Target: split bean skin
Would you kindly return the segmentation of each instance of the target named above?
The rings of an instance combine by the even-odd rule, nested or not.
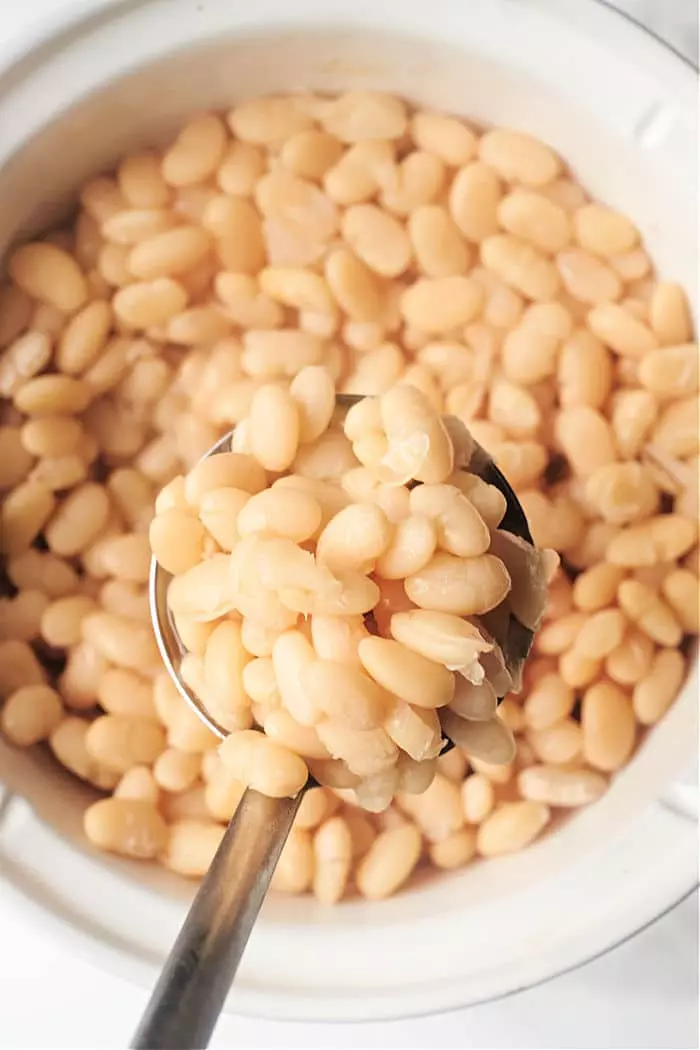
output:
[[[383,92],[353,91],[334,97],[295,95],[254,99],[190,119],[166,148],[141,150],[82,187],[74,226],[9,250],[0,291],[0,731],[16,747],[47,746],[67,771],[106,794],[85,812],[85,835],[96,848],[160,864],[189,879],[202,877],[247,784],[276,794],[297,793],[314,776],[273,885],[335,904],[354,892],[375,901],[402,890],[419,864],[446,871],[528,846],[556,814],[596,802],[684,687],[698,619],[697,531],[698,351],[684,289],[657,276],[631,219],[590,198],[551,147],[513,128],[480,128],[458,117],[416,107]],[[467,471],[475,439],[492,455],[523,503],[536,543],[561,555],[533,655],[497,718],[497,697],[508,689],[490,631],[517,592],[492,535],[506,513],[503,496]],[[172,606],[191,677],[231,733],[221,750],[163,672],[149,625],[147,585],[150,551],[173,577]],[[343,419],[335,410],[335,392],[368,395]],[[199,462],[201,455],[234,427],[232,451]],[[437,762],[445,731],[459,746]]]

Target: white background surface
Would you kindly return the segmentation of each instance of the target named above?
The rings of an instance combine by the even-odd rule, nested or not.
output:
[[[698,1046],[698,906],[696,895],[630,942],[593,963],[541,987],[489,1005],[437,1017],[395,1023],[335,1026],[272,1023],[226,1017],[221,1021],[212,1045],[219,1047],[358,1048],[599,1048],[676,1048],[690,1050]],[[102,973],[81,960],[66,958],[63,949],[35,927],[28,928],[12,913],[0,881],[0,1048],[93,1049],[125,1047],[148,997],[146,992]],[[628,10],[697,61],[697,0],[617,0],[617,6]],[[70,4],[72,0],[0,0],[0,54],[30,25]]]

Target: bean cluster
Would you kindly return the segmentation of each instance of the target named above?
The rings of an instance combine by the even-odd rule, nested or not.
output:
[[[496,459],[526,510],[537,544],[560,552],[563,566],[551,583],[548,610],[520,691],[509,695],[498,710],[517,741],[514,760],[495,766],[457,749],[437,760],[437,773],[424,794],[401,794],[379,815],[359,811],[337,787],[308,792],[277,876],[278,888],[334,900],[354,887],[368,897],[386,896],[404,882],[423,857],[440,869],[526,846],[557,811],[594,801],[677,695],[686,672],[686,640],[698,632],[698,359],[686,297],[678,285],[657,280],[633,222],[587,196],[550,147],[512,129],[477,130],[455,117],[417,109],[381,93],[351,92],[332,98],[304,95],[244,101],[227,114],[194,117],[166,150],[136,153],[83,187],[76,221],[10,253],[0,294],[0,470],[2,549],[8,595],[0,600],[0,727],[20,747],[46,741],[62,765],[108,795],[86,812],[86,834],[101,848],[159,860],[184,875],[201,875],[243,790],[215,752],[215,740],[192,715],[161,670],[149,623],[145,585],[156,493],[180,474],[190,476],[199,458],[231,426],[257,456],[271,474],[288,454],[268,439],[293,405],[310,404],[308,368],[324,370],[338,392],[382,397],[399,382],[417,388],[440,416],[455,415]],[[317,457],[347,456],[347,435],[331,430],[313,439],[320,420],[296,408],[301,422],[293,472],[318,482]],[[227,551],[223,525],[242,509],[206,494],[182,542],[206,529],[214,558]],[[372,433],[351,451],[362,462],[384,458],[381,439]],[[368,490],[351,501],[377,503],[397,531],[409,529]],[[385,550],[385,588],[407,594]],[[196,658],[202,625],[187,643]]]
[[[287,391],[265,384],[254,395],[249,416],[238,425],[232,441],[242,451],[215,454],[171,481],[158,496],[149,538],[158,563],[173,575],[167,598],[178,634],[188,650],[181,663],[181,676],[228,735],[219,754],[234,779],[272,796],[296,795],[306,783],[310,768],[321,785],[347,790],[350,799],[370,811],[383,812],[398,792],[421,793],[432,782],[444,732],[470,756],[500,765],[515,758],[515,739],[496,713],[497,695],[517,687],[497,635],[509,627],[511,608],[522,624],[536,630],[544,611],[547,578],[559,563],[552,551],[541,554],[507,531],[495,532],[507,508],[503,493],[466,470],[475,450],[467,428],[453,416],[443,421],[423,393],[400,383],[378,398],[358,399],[341,422],[335,420],[334,384],[322,366],[308,366],[300,371]]]

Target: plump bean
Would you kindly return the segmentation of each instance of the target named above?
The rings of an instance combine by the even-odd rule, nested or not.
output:
[[[419,793],[401,794],[398,799],[402,809],[413,817],[422,832],[431,843],[443,842],[464,826],[464,816],[462,810],[460,789],[452,780],[438,773],[424,791]]]
[[[411,509],[414,513],[426,515],[436,521],[439,547],[455,555],[472,559],[488,551],[490,536],[488,528],[475,507],[458,489],[448,485],[428,485],[424,484],[413,489],[410,496]]]
[[[109,241],[122,246],[131,246],[156,235],[174,226],[174,215],[167,209],[159,209],[121,209],[108,216],[101,225],[101,233]]]
[[[271,883],[272,889],[278,892],[294,894],[301,894],[310,888],[314,869],[314,859],[311,836],[305,829],[293,827],[291,832],[284,846]],[[305,797],[304,802],[308,796],[310,792]]]
[[[554,673],[542,676],[530,690],[525,700],[524,709],[525,718],[527,725],[536,730],[544,729],[557,723],[568,716],[573,709],[575,701],[574,691],[558,674]]]
[[[605,670],[607,675],[620,685],[633,685],[641,679],[650,668],[654,654],[654,644],[648,635],[633,628],[628,628],[621,644],[614,649],[605,660]]]
[[[122,776],[114,791],[114,797],[124,799],[146,802],[157,806],[160,799],[160,792],[151,772],[146,766],[136,766]]]
[[[367,672],[388,691],[419,707],[435,708],[449,703],[454,693],[454,677],[446,668],[412,651],[397,641],[374,637],[361,640],[358,649],[359,657]]]
[[[603,609],[594,613],[590,617],[581,627],[576,636],[575,645],[578,651],[583,655],[591,659],[600,659],[606,656],[616,648],[622,641],[626,627],[626,620],[620,609]]]
[[[424,568],[406,579],[405,586],[408,597],[420,608],[462,615],[480,615],[499,604],[510,588],[510,579],[503,563],[492,555],[485,554],[475,558],[463,559],[439,551]]]
[[[319,118],[325,130],[341,141],[351,143],[367,140],[400,138],[406,129],[407,121],[404,103],[392,96],[376,91],[364,91],[359,90],[346,92],[323,106]]]
[[[141,534],[130,533],[123,536],[118,536],[104,541],[102,555],[105,567],[109,573],[118,579],[129,582],[145,584],[148,580],[150,561],[150,551],[148,538]]]
[[[153,687],[149,680],[126,668],[111,667],[99,678],[96,691],[99,702],[107,713],[128,718],[140,718],[157,722],[158,718],[153,696]]]
[[[330,753],[321,741],[315,728],[301,724],[292,717],[287,710],[280,707],[275,707],[266,714],[262,723],[266,736],[272,740],[299,755],[306,760],[325,760],[330,758]]]
[[[488,415],[491,422],[519,438],[526,438],[535,434],[542,422],[542,413],[535,399],[529,391],[504,379],[494,380],[489,392]]]
[[[317,530],[321,522],[321,508],[318,502],[311,494],[291,488],[286,489],[269,489],[252,496],[240,510],[236,520],[236,526],[240,536],[254,534],[286,536],[300,543],[310,538]]]
[[[220,825],[200,820],[184,819],[173,822],[169,827],[167,845],[160,858],[165,867],[188,878],[201,878],[208,870],[224,834],[224,830]]]
[[[12,283],[3,283],[0,287],[0,314],[2,318],[0,325],[0,347],[5,348],[17,338],[27,327],[31,319],[34,305],[31,297]]]
[[[406,290],[402,297],[401,306],[403,316],[407,323],[424,332],[437,334],[451,331],[470,322],[477,316],[483,300],[481,289],[468,277],[459,275],[420,278]]]
[[[677,569],[670,572],[662,582],[662,592],[665,599],[671,607],[678,618],[684,630],[688,633],[697,634],[700,627],[700,613],[698,599],[698,578],[691,571],[684,569]]]
[[[154,152],[145,151],[125,157],[118,168],[117,177],[119,189],[130,206],[136,208],[158,208],[168,204],[170,197],[170,192],[161,175],[158,155]]]
[[[389,450],[382,460],[389,472],[378,475],[390,483],[403,483],[407,477],[428,483],[439,483],[446,480],[454,467],[454,448],[446,428],[423,393],[408,385],[399,384],[384,394],[380,402],[381,420],[389,442]]]
[[[344,663],[359,663],[357,649],[360,640],[368,635],[361,616],[345,617],[321,616],[312,617],[311,626],[311,637],[315,651],[320,658],[326,660],[340,661]]]
[[[583,328],[577,328],[564,344],[559,354],[557,376],[560,403],[565,407],[585,405],[595,409],[600,409],[609,396],[612,386],[613,374],[610,354],[600,340],[590,332]]]
[[[151,551],[158,562],[166,571],[174,575],[183,573],[196,566],[202,558],[206,537],[206,529],[204,524],[184,511],[172,508],[156,515],[151,522],[148,539]]]
[[[437,546],[438,538],[437,532],[433,519],[421,514],[414,514],[398,522],[386,548],[376,561],[374,572],[383,579],[403,579],[407,576],[420,571],[431,559]]]
[[[478,243],[497,233],[499,227],[498,218],[498,208],[503,192],[500,181],[492,169],[478,160],[463,167],[456,173],[449,192],[449,210],[454,221],[467,240]]]
[[[95,612],[88,615],[82,622],[83,637],[105,657],[116,665],[139,671],[148,671],[159,664],[158,651],[149,625],[109,613]]]
[[[610,256],[630,251],[635,245],[638,239],[638,233],[631,221],[619,213],[596,203],[582,205],[573,215],[574,228],[577,241],[585,248],[599,255]]]
[[[152,238],[142,241],[131,250],[127,262],[128,269],[138,279],[145,280],[182,275],[193,269],[207,257],[211,249],[211,242],[205,231],[198,227],[190,226],[184,226],[158,234]]]
[[[639,363],[638,374],[641,384],[648,389],[660,400],[673,399],[695,393],[698,388],[698,346],[692,343],[685,343],[650,351]]]
[[[576,473],[585,476],[614,461],[616,457],[613,435],[610,427],[603,415],[587,405],[579,405],[565,409],[559,413],[556,422],[556,436],[569,462]]]
[[[458,167],[468,162],[475,156],[477,145],[476,136],[462,121],[454,117],[431,111],[421,110],[414,114],[410,122],[410,133],[418,148],[437,154],[447,165]]]
[[[12,253],[8,266],[11,277],[19,288],[34,298],[56,307],[65,313],[71,313],[83,305],[87,298],[87,287],[85,278],[74,258],[61,248],[46,242],[24,244]]]
[[[146,720],[111,714],[101,716],[90,725],[85,737],[85,746],[90,756],[103,767],[122,774],[135,765],[143,764],[151,765],[165,749],[165,734],[162,728],[154,723]]]
[[[451,870],[462,867],[472,859],[476,850],[476,833],[470,829],[464,828],[452,834],[448,839],[439,843],[431,844],[429,851],[429,855],[432,862],[438,869]]]
[[[538,187],[549,183],[560,173],[561,167],[559,159],[546,145],[526,134],[508,129],[491,129],[481,138],[478,148],[479,158],[495,170],[507,181],[521,182],[528,186]]]
[[[0,359],[0,395],[8,398],[16,396],[24,384],[43,370],[51,358],[52,346],[50,337],[41,331],[31,330],[21,335],[5,350]]]
[[[153,775],[158,785],[166,791],[175,792],[186,790],[193,785],[199,774],[201,766],[200,756],[180,751],[174,748],[168,748],[156,758],[153,767]]]
[[[113,797],[93,803],[84,813],[84,831],[89,840],[100,849],[130,857],[152,859],[159,855],[166,846],[169,835],[168,827],[163,818],[152,803],[134,799]]]
[[[640,451],[646,437],[658,416],[658,402],[648,391],[633,389],[620,391],[613,397],[611,421],[618,449],[623,458],[631,458],[637,456]]]
[[[321,366],[307,366],[299,371],[290,384],[290,394],[298,406],[300,419],[299,439],[302,444],[316,441],[328,429],[335,407],[335,388],[333,380],[327,369]]]
[[[8,696],[0,714],[0,729],[11,742],[18,746],[27,747],[47,739],[62,720],[63,708],[59,694],[47,685],[22,685]]]
[[[582,735],[580,725],[573,719],[565,719],[555,725],[542,730],[530,731],[526,737],[538,759],[543,762],[558,765],[566,764],[572,762],[580,756],[582,745]]]
[[[427,759],[437,757],[442,746],[442,735],[439,719],[434,709],[413,706],[398,699],[384,723],[384,728],[394,743],[417,762],[422,763]]]
[[[323,904],[333,904],[341,899],[345,891],[349,876],[352,858],[352,838],[350,830],[343,816],[334,816],[322,824],[315,833],[313,839],[314,869],[312,888],[315,897]]]
[[[653,289],[649,305],[649,323],[661,346],[672,346],[685,343],[692,337],[692,323],[685,293],[679,285],[670,283],[661,282]]]
[[[99,484],[88,482],[73,490],[60,506],[45,529],[45,536],[50,549],[60,556],[69,557],[81,553],[97,538],[107,523],[110,511],[109,499],[104,488]]]
[[[87,751],[85,742],[90,723],[84,719],[77,717],[67,717],[62,720],[52,733],[49,739],[50,748],[60,763],[78,777],[103,790],[113,790],[120,778],[118,773],[99,764]]]
[[[532,766],[521,771],[518,777],[518,787],[525,799],[557,808],[575,808],[595,802],[607,789],[607,781],[602,775],[592,770],[584,769],[568,769],[544,764]]]
[[[632,705],[637,721],[644,725],[653,725],[664,715],[677,695],[685,677],[686,671],[685,661],[681,653],[673,649],[661,649],[656,654],[647,673],[635,683],[632,698]]]
[[[230,620],[225,620],[216,626],[207,641],[204,656],[204,677],[206,688],[226,710],[247,706],[248,701],[243,684],[243,670],[249,658],[243,647],[240,623]]]
[[[626,567],[636,567],[651,566],[676,560],[693,547],[697,537],[697,527],[696,523],[680,515],[669,514],[656,516],[638,524],[629,525],[610,541],[606,551],[606,557],[611,563]]]
[[[80,421],[71,416],[56,415],[29,419],[20,430],[22,446],[33,456],[46,457],[51,455],[58,456],[69,455],[79,449],[84,437],[84,431]]]
[[[333,758],[342,760],[351,773],[361,778],[372,777],[382,773],[396,764],[398,753],[395,745],[385,730],[378,728],[359,730],[336,724],[331,719],[319,722],[317,729],[319,737]],[[357,786],[357,782],[351,779],[343,784],[337,782],[330,786]],[[322,780],[326,784],[331,782]]]
[[[624,577],[624,567],[609,564],[603,562],[586,570],[579,575],[574,582],[572,596],[574,605],[583,612],[594,612],[604,608],[612,603],[615,598],[618,586]]]
[[[396,277],[408,267],[411,257],[411,243],[405,230],[398,220],[374,204],[360,204],[349,208],[344,214],[341,227],[343,236],[358,257],[373,271],[384,277]]]
[[[636,734],[634,713],[629,696],[617,686],[603,681],[591,686],[585,691],[582,702],[581,723],[583,731],[583,754],[588,764],[605,772],[609,772],[619,769],[629,757],[634,747]]]
[[[453,614],[416,609],[408,612],[398,612],[391,617],[391,633],[396,640],[414,651],[427,658],[450,667],[461,667],[472,663],[487,646],[479,632],[472,624]]]
[[[643,322],[636,319],[621,306],[615,303],[598,303],[587,315],[587,325],[597,337],[619,355],[640,358],[656,347],[656,340],[652,332]]]
[[[93,364],[104,348],[112,323],[112,311],[109,304],[100,300],[96,300],[86,306],[72,318],[62,333],[56,353],[56,364],[61,372],[74,375],[82,374]]]
[[[390,704],[390,698],[374,680],[366,675],[357,667],[337,661],[321,659],[313,661],[303,668],[300,675],[301,687],[309,697],[310,703],[326,717],[355,729],[364,730],[374,728],[382,722]]]
[[[185,498],[191,506],[198,507],[206,493],[226,487],[232,487],[254,494],[262,490],[266,484],[266,478],[263,470],[250,456],[237,453],[221,453],[203,460],[192,469],[185,480]]]
[[[86,408],[92,395],[90,387],[82,380],[67,376],[46,374],[31,379],[20,388],[15,395],[14,402],[19,411],[27,415],[46,416],[64,413],[79,413]]]
[[[289,393],[272,385],[262,387],[254,394],[249,416],[251,432],[251,451],[256,460],[267,470],[282,471],[290,467],[296,455],[299,443],[300,431],[300,420],[298,407]],[[275,419],[275,429],[269,427],[269,419]]]
[[[485,267],[499,276],[504,282],[530,299],[544,301],[555,297],[559,289],[560,280],[556,267],[528,242],[509,234],[498,234],[483,240],[481,247],[481,259]]]
[[[571,241],[571,227],[566,211],[560,206],[541,194],[523,189],[516,189],[503,198],[498,207],[498,221],[505,230],[529,242],[535,247],[550,255],[560,251]]]
[[[585,489],[586,499],[602,518],[615,524],[624,525],[640,519],[646,518],[658,509],[659,493],[648,470],[641,464],[634,462],[627,463],[612,463],[601,467],[588,477]]]
[[[160,277],[151,281],[135,282],[118,290],[113,299],[113,306],[117,319],[128,329],[145,329],[164,324],[182,312],[187,304],[187,292],[181,284],[169,277]]]
[[[14,639],[19,641],[32,642],[39,638],[41,619],[49,602],[48,597],[39,590],[28,590],[17,594],[14,599],[0,599],[0,634],[6,639]]]
[[[247,730],[229,735],[220,746],[219,753],[224,764],[232,775],[246,785],[273,797],[295,796],[303,787],[308,777],[307,767],[300,757],[267,739],[263,734],[252,730]]]
[[[481,824],[493,809],[495,802],[495,791],[492,782],[484,775],[476,773],[467,777],[461,787],[462,802],[465,820],[470,824]]]
[[[181,130],[174,143],[164,155],[161,170],[167,184],[178,187],[188,186],[205,181],[215,171],[222,159],[226,144],[226,131],[221,120],[212,114],[204,114],[193,119]]]
[[[303,128],[287,137],[280,152],[280,160],[286,167],[297,175],[309,179],[320,180],[331,167],[339,160],[343,153],[343,146],[334,136],[312,128]],[[285,130],[285,135],[289,134],[288,126]]]
[[[325,565],[333,572],[345,572],[354,570],[367,571],[386,550],[392,535],[390,523],[381,508],[372,503],[352,504],[339,512],[328,524],[318,538],[316,551],[319,564]]]
[[[572,248],[558,253],[556,263],[566,291],[578,302],[590,304],[613,302],[621,298],[623,285],[616,271],[588,251]]]
[[[41,636],[48,645],[58,648],[66,648],[79,643],[81,639],[81,631],[82,619],[96,609],[95,603],[91,597],[80,595],[75,595],[59,599],[47,606],[41,618]]]
[[[5,497],[0,514],[0,551],[9,556],[20,554],[32,544],[51,516],[56,506],[56,500],[47,486],[39,481],[30,480],[15,488]]]
[[[371,900],[380,900],[392,895],[408,878],[418,862],[421,850],[421,836],[417,829],[408,825],[381,833],[374,841],[360,862],[355,874],[356,885],[361,895]]]
[[[664,407],[652,431],[652,439],[654,446],[671,455],[680,458],[697,456],[700,446],[700,436],[697,425],[699,416],[698,397],[694,396],[673,401]]]
[[[419,208],[410,214],[408,225],[408,234],[419,268],[426,277],[439,279],[463,274],[467,271],[470,261],[470,251],[462,232],[446,208],[440,205],[430,204]]]
[[[516,851],[530,844],[539,834],[551,817],[549,807],[541,802],[527,800],[518,802],[506,802],[492,813],[480,826],[477,833],[477,852],[486,857],[492,857]]]
[[[448,482],[461,490],[477,510],[485,523],[492,530],[498,527],[506,513],[506,501],[504,495],[495,486],[488,484],[475,475],[469,474],[465,471],[459,471],[449,477]]]

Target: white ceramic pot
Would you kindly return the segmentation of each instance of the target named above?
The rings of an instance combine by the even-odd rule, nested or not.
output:
[[[303,88],[326,90],[360,86],[384,88],[437,107],[531,131],[559,149],[591,192],[636,218],[661,273],[694,289],[696,179],[694,170],[695,80],[691,67],[645,32],[595,0],[255,0],[128,0],[85,7],[72,19],[47,28],[0,75],[0,246],[20,234],[39,229],[60,212],[83,177],[109,165],[125,151],[167,136],[192,109],[227,105],[240,96]],[[603,800],[522,854],[430,880],[386,902],[324,909],[309,900],[269,900],[253,936],[228,1006],[240,1013],[302,1019],[366,1019],[418,1014],[491,999],[550,978],[624,940],[672,906],[697,884],[695,773],[678,779],[692,764],[696,747],[697,677],[693,680]],[[179,928],[191,890],[165,873],[96,855],[80,832],[80,812],[87,793],[42,756],[19,754],[2,745],[0,767],[7,797],[0,819],[0,867],[21,909],[111,969],[138,981],[151,983]]]

